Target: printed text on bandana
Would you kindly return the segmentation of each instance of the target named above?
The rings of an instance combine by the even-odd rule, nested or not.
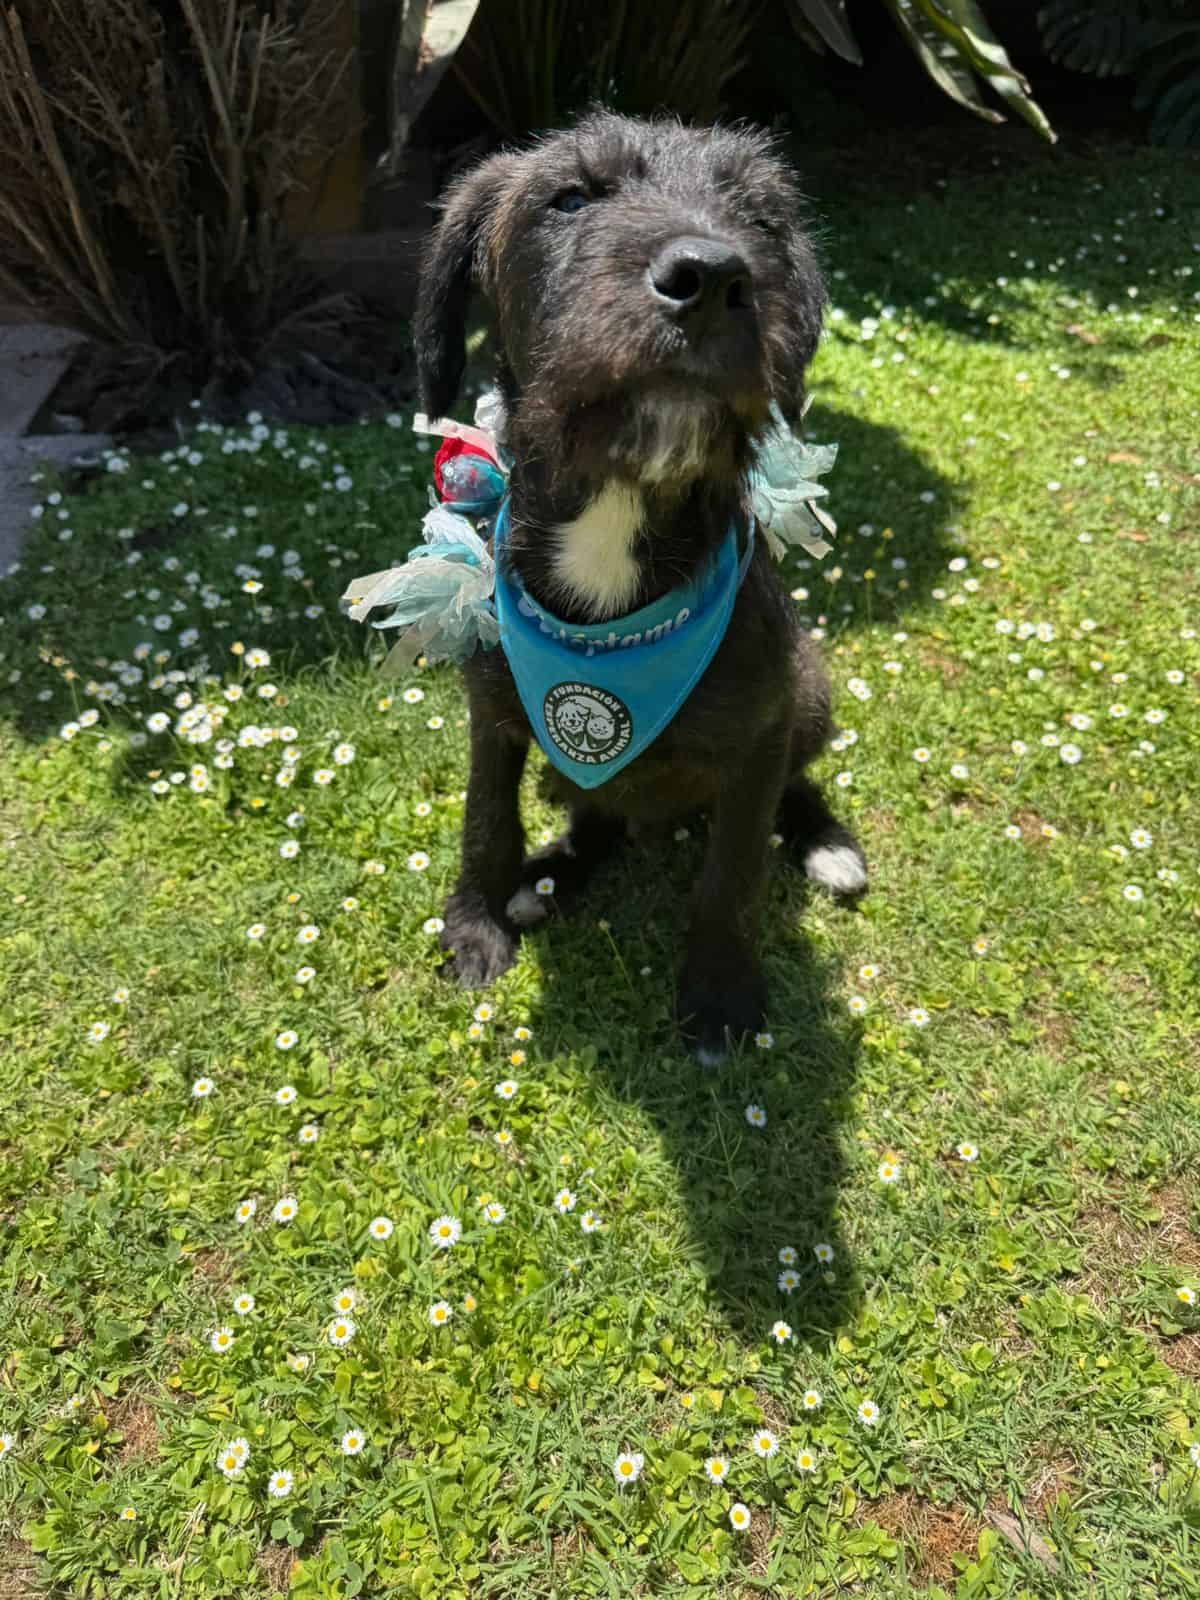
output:
[[[574,762],[587,765],[602,765],[619,758],[628,746],[632,735],[632,720],[629,710],[617,696],[600,687],[575,680],[557,683],[546,693],[543,706],[543,719],[547,734],[556,747]]]

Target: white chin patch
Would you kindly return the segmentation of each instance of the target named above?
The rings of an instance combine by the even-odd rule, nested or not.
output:
[[[641,480],[650,485],[693,479],[705,471],[716,420],[713,406],[702,401],[667,397],[645,403],[639,414],[639,459],[637,469]]]
[[[547,914],[547,907],[545,899],[539,896],[532,887],[524,884],[511,898],[506,907],[507,916],[518,927],[532,926],[545,918]]]
[[[846,895],[860,892],[867,886],[867,871],[857,852],[847,845],[821,845],[808,853],[804,863],[806,874],[810,881],[833,894]]]

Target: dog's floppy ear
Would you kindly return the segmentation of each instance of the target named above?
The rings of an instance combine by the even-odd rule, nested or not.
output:
[[[464,369],[466,309],[472,281],[483,268],[483,238],[503,187],[513,169],[514,157],[498,154],[457,180],[447,196],[444,211],[431,239],[421,273],[414,319],[414,335],[421,404],[430,419],[447,415],[455,404]]]

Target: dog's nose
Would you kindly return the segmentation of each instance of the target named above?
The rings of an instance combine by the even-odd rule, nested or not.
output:
[[[674,317],[708,321],[721,318],[725,312],[747,308],[751,305],[750,274],[746,261],[732,246],[721,241],[699,237],[682,237],[671,241],[661,249],[650,263],[649,276],[652,291],[664,310]]]

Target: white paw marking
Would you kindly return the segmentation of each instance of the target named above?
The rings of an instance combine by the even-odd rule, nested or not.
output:
[[[706,1068],[718,1067],[724,1059],[725,1052],[721,1050],[715,1050],[705,1047],[698,1047],[695,1052],[696,1059],[699,1065]]]
[[[812,882],[835,894],[850,894],[860,892],[867,885],[867,873],[864,865],[857,853],[847,845],[815,847],[805,858],[805,872]]]
[[[516,925],[520,927],[530,926],[544,919],[548,913],[545,899],[538,896],[534,889],[524,884],[511,898],[506,907],[507,916]]]
[[[604,620],[629,610],[637,593],[640,580],[640,568],[632,549],[644,520],[644,506],[640,495],[628,486],[611,480],[573,522],[560,526],[553,565],[555,587],[559,595],[581,608],[592,620]]]

